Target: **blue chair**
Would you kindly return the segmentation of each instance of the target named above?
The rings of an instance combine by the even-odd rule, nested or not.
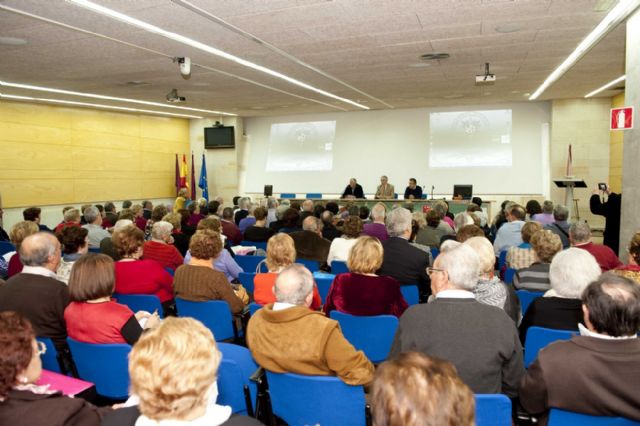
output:
[[[254,290],[254,279],[256,274],[254,273],[246,272],[243,272],[239,273],[239,280],[249,294],[253,294]]]
[[[174,270],[168,267],[165,267],[164,270],[172,276],[174,276],[175,272]]]
[[[326,303],[325,302],[333,281],[333,278],[320,278],[316,277],[315,279],[321,299],[322,299],[322,304]]]
[[[513,268],[507,268],[505,272],[504,278],[504,282],[507,284],[512,284],[513,282],[514,277],[517,270]]]
[[[427,198],[427,194],[422,194],[421,197],[422,200],[426,200]]]
[[[306,196],[307,199],[322,199],[322,193],[307,193]]]
[[[190,301],[176,297],[176,305],[179,317],[190,317],[198,320],[211,330],[216,341],[223,341],[237,338],[237,332],[229,306],[226,301],[214,300],[198,302]]]
[[[163,308],[159,298],[154,295],[130,294],[125,294],[115,293],[111,296],[120,304],[128,306],[134,313],[141,310],[151,313],[157,311],[159,316],[163,319]]]
[[[511,401],[506,395],[500,394],[475,394],[476,410],[476,426],[512,426],[512,406]]]
[[[41,355],[42,368],[46,370],[51,371],[58,373],[63,374],[61,369],[57,351],[51,339],[46,337],[36,337],[36,340],[43,343],[46,348],[45,354]]]
[[[409,285],[401,285],[400,288],[404,298],[410,306],[414,305],[419,304],[419,293],[417,285],[407,284]]]
[[[307,269],[309,269],[312,273],[320,270],[320,265],[318,261],[314,260],[307,259],[297,258],[295,262],[296,263],[304,265]]]
[[[240,243],[241,246],[249,247],[254,245],[257,249],[261,249],[266,250],[267,246],[267,242],[261,241],[250,241],[242,240]]]
[[[572,426],[576,425],[585,426],[640,426],[640,421],[631,420],[620,417],[614,417],[596,416],[578,413],[552,408],[549,415],[548,426]]]
[[[439,254],[439,249],[436,247],[431,247],[430,249],[433,262],[435,260]]]
[[[521,312],[524,316],[530,304],[537,298],[543,296],[544,292],[534,292],[526,290],[516,290],[516,293],[520,301],[521,308]]]
[[[10,252],[15,251],[16,251],[16,249],[15,245],[10,242],[6,241],[0,241],[0,255],[3,255]]]
[[[358,350],[362,350],[369,359],[374,363],[380,363],[387,359],[398,325],[398,318],[392,315],[362,316],[356,316],[336,311],[331,311],[330,316],[333,319],[338,321],[341,329],[346,339]]]
[[[257,311],[263,307],[264,306],[257,303],[253,302],[248,305],[250,316],[253,316]]]
[[[499,259],[498,266],[500,267],[497,269],[501,271],[502,269],[506,264],[507,250],[501,250],[499,254]]]
[[[244,415],[253,415],[253,405],[256,400],[257,394],[257,384],[249,379],[258,368],[250,353],[249,349],[241,346],[227,343],[217,343],[218,348],[222,354],[222,358],[218,372],[218,377],[217,382],[219,393],[217,401],[218,405],[227,405],[232,407],[232,412]]]
[[[94,383],[98,394],[104,397],[116,400],[124,400],[128,398],[129,385],[128,358],[131,346],[127,344],[95,344],[79,342],[71,338],[67,338],[71,352],[79,377],[84,380]]]
[[[543,348],[556,341],[566,340],[570,340],[573,336],[577,335],[577,331],[565,330],[559,330],[533,326],[527,330],[524,352],[524,363],[526,369],[536,359],[539,351]]]
[[[364,387],[347,385],[340,378],[329,376],[307,376],[289,373],[275,373],[267,371],[266,374],[272,406],[273,413],[292,426],[304,425],[361,426],[366,425]]]
[[[398,193],[394,193],[393,197],[394,199],[398,199]]]
[[[294,199],[296,198],[296,194],[294,193],[281,193],[280,198],[283,199]]]
[[[255,272],[257,267],[260,262],[266,259],[266,256],[242,255],[238,255],[233,258],[239,266],[246,272],[251,272],[249,273]],[[264,262],[260,270],[263,272],[267,272],[267,268]]]
[[[331,263],[331,271],[333,274],[348,273],[349,271],[346,262],[342,261],[334,260]]]
[[[101,249],[98,247],[89,247],[88,250],[88,252],[93,253],[101,253]]]

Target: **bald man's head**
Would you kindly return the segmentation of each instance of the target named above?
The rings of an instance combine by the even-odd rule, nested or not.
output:
[[[61,254],[59,242],[53,234],[48,232],[39,232],[24,239],[20,247],[20,258],[23,264],[27,266],[38,266],[43,267],[55,272],[59,266]]]
[[[322,230],[322,225],[321,221],[317,218],[313,216],[307,216],[303,221],[302,226],[303,230],[309,231],[320,234]]]
[[[313,286],[314,284],[313,277],[310,271],[302,265],[298,264],[292,264],[281,271],[276,280],[274,288],[274,292],[277,302],[293,304],[299,306],[310,306],[313,296]]]

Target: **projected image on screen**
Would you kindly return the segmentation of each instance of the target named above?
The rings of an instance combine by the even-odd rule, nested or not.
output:
[[[271,125],[271,130],[266,170],[270,172],[291,171],[331,171],[333,162],[333,145],[335,137],[336,121],[319,121],[317,122],[280,123]]]
[[[512,110],[505,110],[468,111],[450,112],[438,112],[430,114],[430,144],[429,167],[436,168],[479,167],[512,166],[511,132],[512,126]]]

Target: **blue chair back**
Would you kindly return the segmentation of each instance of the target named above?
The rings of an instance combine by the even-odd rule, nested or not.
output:
[[[302,264],[303,265],[313,273],[313,272],[318,271],[320,270],[320,266],[319,262],[315,260],[311,260],[307,259],[297,258],[294,263]]]
[[[503,270],[502,269],[506,264],[507,250],[501,250],[499,254],[499,260],[498,264],[499,266],[499,270]]]
[[[520,301],[521,312],[524,316],[530,304],[537,298],[543,296],[544,292],[534,292],[526,290],[516,290],[516,293]]]
[[[346,339],[358,350],[362,350],[370,361],[376,363],[380,363],[387,359],[398,325],[398,320],[395,316],[389,315],[365,316],[356,316],[336,311],[331,311],[330,317],[339,322],[342,331]]]
[[[6,241],[0,241],[0,255],[3,255],[10,252],[15,251],[16,251],[16,249],[15,245],[10,242]]]
[[[432,260],[435,261],[439,254],[439,249],[436,247],[431,247],[430,249]]]
[[[366,425],[365,412],[365,400],[363,387],[347,385],[340,378],[329,376],[307,376],[289,373],[274,373],[267,371],[266,375],[274,414],[293,426],[304,425],[361,426]]]
[[[250,316],[253,316],[257,311],[263,307],[264,306],[257,303],[253,302],[248,305]]]
[[[128,399],[129,393],[128,356],[132,346],[126,344],[94,344],[79,342],[68,337],[68,343],[79,377],[84,380],[94,383],[98,394],[105,397],[118,400]]]
[[[326,303],[325,302],[333,281],[333,277],[327,278],[322,278],[316,277],[315,279],[321,299],[322,299],[322,304]]]
[[[620,417],[614,417],[596,416],[578,413],[552,408],[549,415],[548,426],[572,426],[576,425],[585,426],[640,426],[640,421],[631,420]]]
[[[507,268],[505,272],[504,278],[504,282],[508,284],[512,284],[513,282],[514,277],[517,270],[513,268]]]
[[[322,193],[307,193],[306,196],[307,199],[322,199]]]
[[[88,250],[88,252],[93,253],[101,253],[101,249],[98,247],[89,247]]]
[[[280,198],[283,199],[292,199],[296,198],[296,194],[294,193],[281,193]]]
[[[524,363],[526,369],[536,359],[539,351],[543,348],[556,341],[566,340],[570,340],[573,336],[577,334],[577,331],[563,330],[558,330],[540,327],[532,326],[527,331],[524,352]]]
[[[244,287],[248,293],[253,294],[254,290],[254,279],[256,274],[251,272],[242,272],[240,273],[239,274],[239,280],[240,282]]]
[[[253,241],[241,240],[240,245],[247,247],[254,246],[258,249],[262,249],[266,251],[267,246],[267,242],[261,241]]]
[[[217,381],[219,393],[217,403],[221,405],[228,405],[232,407],[233,413],[237,413],[245,415],[249,414],[249,410],[253,410],[253,405],[257,395],[257,384],[249,379],[259,367],[253,359],[249,350],[244,347],[227,343],[217,343],[218,348],[222,354],[222,358],[218,372],[218,377]],[[248,407],[244,391],[245,387],[249,389],[251,407]]]
[[[398,193],[394,193],[393,198],[394,199],[398,199],[398,195],[399,197]]]
[[[57,351],[51,339],[46,337],[36,337],[36,340],[43,343],[46,348],[45,354],[41,355],[42,368],[46,370],[51,371],[62,374],[62,370],[61,370],[57,355]]]
[[[405,285],[401,285],[400,288],[403,295],[406,301],[410,306],[414,305],[419,304],[419,293],[417,285],[409,284]]]
[[[244,255],[238,255],[234,257],[234,259],[238,265],[242,268],[244,272],[255,273],[257,267],[260,262],[266,259],[266,256]],[[262,272],[266,272],[268,271],[266,266],[263,262],[261,269]]]
[[[216,341],[222,341],[237,338],[236,333],[233,323],[232,315],[227,301],[214,300],[198,302],[190,301],[176,297],[176,305],[179,317],[190,317],[198,320],[211,330]]]
[[[154,295],[130,294],[113,293],[112,297],[120,304],[128,306],[134,313],[138,311],[143,310],[152,313],[157,310],[159,316],[163,319],[163,309],[159,298]]]
[[[334,260],[331,263],[331,271],[333,274],[348,273],[349,271],[346,262],[342,261]]]
[[[476,410],[476,426],[512,426],[512,406],[511,401],[506,395],[500,394],[475,394]]]
[[[174,276],[175,272],[174,270],[168,267],[165,267],[164,270],[172,276]]]

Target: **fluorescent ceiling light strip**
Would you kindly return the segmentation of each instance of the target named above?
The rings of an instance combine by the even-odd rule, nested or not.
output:
[[[238,27],[219,17],[185,0],[171,0],[175,3],[189,10],[226,28],[231,31],[262,46],[288,59],[301,66],[311,70],[352,90],[358,93],[384,105],[390,108],[395,108],[386,102],[367,93],[312,65],[307,63],[283,50],[263,39]]]
[[[174,56],[128,42],[64,23],[0,4],[0,10],[3,10],[34,19],[74,31],[111,41],[136,49],[167,58],[173,60]],[[206,66],[192,62],[192,66],[196,66],[217,73],[271,90],[297,98],[327,106],[331,108],[343,111],[347,111],[346,109],[338,106],[289,92],[243,77],[224,71],[212,67]],[[166,107],[173,107],[169,105],[163,105]],[[235,115],[228,113],[226,114]]]
[[[66,0],[69,2],[103,15],[122,22],[162,36],[206,52],[226,59],[247,67],[286,81],[290,83],[326,96],[330,97],[366,110],[371,109],[366,106],[315,87],[269,68],[254,63],[192,39],[173,32],[168,31],[153,25],[121,13],[86,0]]]
[[[97,94],[73,91],[37,86],[0,81],[0,86],[18,88],[27,90],[42,91],[52,93],[62,94],[76,96],[107,100],[123,102],[135,103],[166,108],[171,108],[205,113],[217,115],[229,115],[234,116],[237,114],[202,109],[169,105],[162,103],[125,98],[101,95]]]
[[[187,118],[200,119],[204,117],[199,116],[158,111],[133,108],[124,107],[82,102],[53,99],[23,96],[0,93],[0,99],[19,100],[54,103],[69,105],[88,107],[104,109],[109,109],[122,111],[164,115],[174,117]]]
[[[584,98],[588,98],[593,96],[625,80],[626,79],[626,75],[622,75],[622,76],[608,83],[607,83],[601,87],[585,95]]]
[[[592,48],[605,36],[611,31],[640,5],[640,0],[620,0],[618,4],[614,7],[596,27],[592,32],[588,34],[585,38],[576,48],[547,78],[542,84],[529,98],[529,100],[535,100],[550,86],[554,83],[572,67]]]

